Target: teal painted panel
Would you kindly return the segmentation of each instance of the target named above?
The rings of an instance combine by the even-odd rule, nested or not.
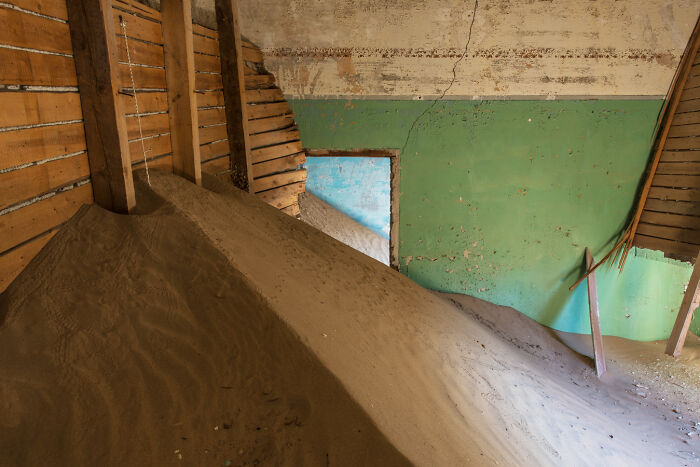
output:
[[[590,333],[585,284],[572,293],[567,288],[582,274],[584,247],[589,246],[597,258],[606,253],[626,225],[649,154],[656,117],[662,102],[651,100],[552,101],[441,101],[417,120],[431,102],[395,101],[297,100],[292,104],[305,146],[342,149],[361,148],[401,148],[401,182],[399,248],[402,272],[418,283],[435,290],[463,293],[515,308],[543,324],[569,332]],[[622,275],[604,266],[597,275],[603,333],[641,340],[668,338],[692,267],[687,264],[663,258],[659,252],[634,250]]]
[[[305,166],[307,170],[306,190],[361,224],[389,240],[390,218],[390,159],[373,157],[308,157]]]

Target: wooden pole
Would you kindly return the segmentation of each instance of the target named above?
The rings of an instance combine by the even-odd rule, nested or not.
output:
[[[686,339],[695,306],[694,307],[695,298],[697,294],[700,281],[700,252],[697,258],[687,287],[670,337],[667,343],[666,354],[676,357],[680,355]]]
[[[232,179],[235,185],[244,190],[249,191],[252,187],[252,173],[245,89],[244,68],[241,37],[238,22],[238,0],[216,0],[215,4],[217,21],[224,97],[228,139],[231,152],[231,159]]]
[[[596,372],[599,379],[606,371],[606,366],[603,348],[603,343],[598,305],[597,286],[595,272],[591,272],[588,276],[587,282],[588,288],[589,313],[590,317],[591,332]],[[587,268],[590,271],[594,264],[594,260],[590,250],[586,247],[585,252]]]
[[[135,198],[125,119],[118,93],[119,87],[119,77],[116,40],[111,0],[67,0],[66,3],[81,102],[94,198],[98,205],[116,212],[127,213],[135,206]]]
[[[197,106],[195,92],[195,76],[191,10],[190,0],[161,0],[162,25],[169,110],[169,117],[173,158],[173,169],[175,173],[184,177],[196,184],[201,185],[201,165]]]

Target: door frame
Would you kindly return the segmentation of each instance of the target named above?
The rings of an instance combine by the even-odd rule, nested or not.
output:
[[[399,210],[400,188],[400,151],[397,149],[353,149],[349,150],[327,149],[314,149],[304,148],[307,157],[367,157],[390,158],[390,230],[389,249],[390,267],[398,271],[399,269]]]

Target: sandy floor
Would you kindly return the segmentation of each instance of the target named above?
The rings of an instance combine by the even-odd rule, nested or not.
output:
[[[389,266],[389,240],[384,238],[337,210],[309,192],[299,195],[299,202],[301,213],[301,220],[347,245]]]
[[[679,362],[665,359],[658,344],[610,343],[610,374],[602,381],[595,379],[590,360],[570,350],[548,331],[515,311],[465,296],[441,296],[423,289],[395,271],[239,191],[207,178],[208,192],[172,175],[151,174],[153,193],[137,182],[141,216],[118,216],[94,206],[82,210],[50,243],[0,299],[0,465],[257,465],[595,465],[698,465],[699,437],[687,434],[697,420],[699,343],[693,339]],[[663,382],[666,371],[673,375],[680,391]]]

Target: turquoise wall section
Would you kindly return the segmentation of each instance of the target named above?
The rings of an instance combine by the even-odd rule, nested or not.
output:
[[[585,284],[572,293],[567,288],[581,275],[584,247],[589,246],[597,258],[602,256],[626,224],[651,146],[653,126],[662,102],[657,100],[515,101],[441,101],[413,123],[432,103],[419,101],[321,100],[292,100],[304,145],[313,148],[401,148],[400,249],[401,271],[420,284],[435,290],[463,293],[513,307],[544,324],[568,332],[590,333]],[[668,338],[691,268],[688,264],[665,259],[660,252],[633,250],[622,275],[604,266],[597,275],[603,333],[641,340]]]
[[[313,194],[346,215],[383,237],[389,240],[390,226],[390,181],[391,171],[389,158],[369,157],[308,157],[305,166],[307,170],[306,190]]]

